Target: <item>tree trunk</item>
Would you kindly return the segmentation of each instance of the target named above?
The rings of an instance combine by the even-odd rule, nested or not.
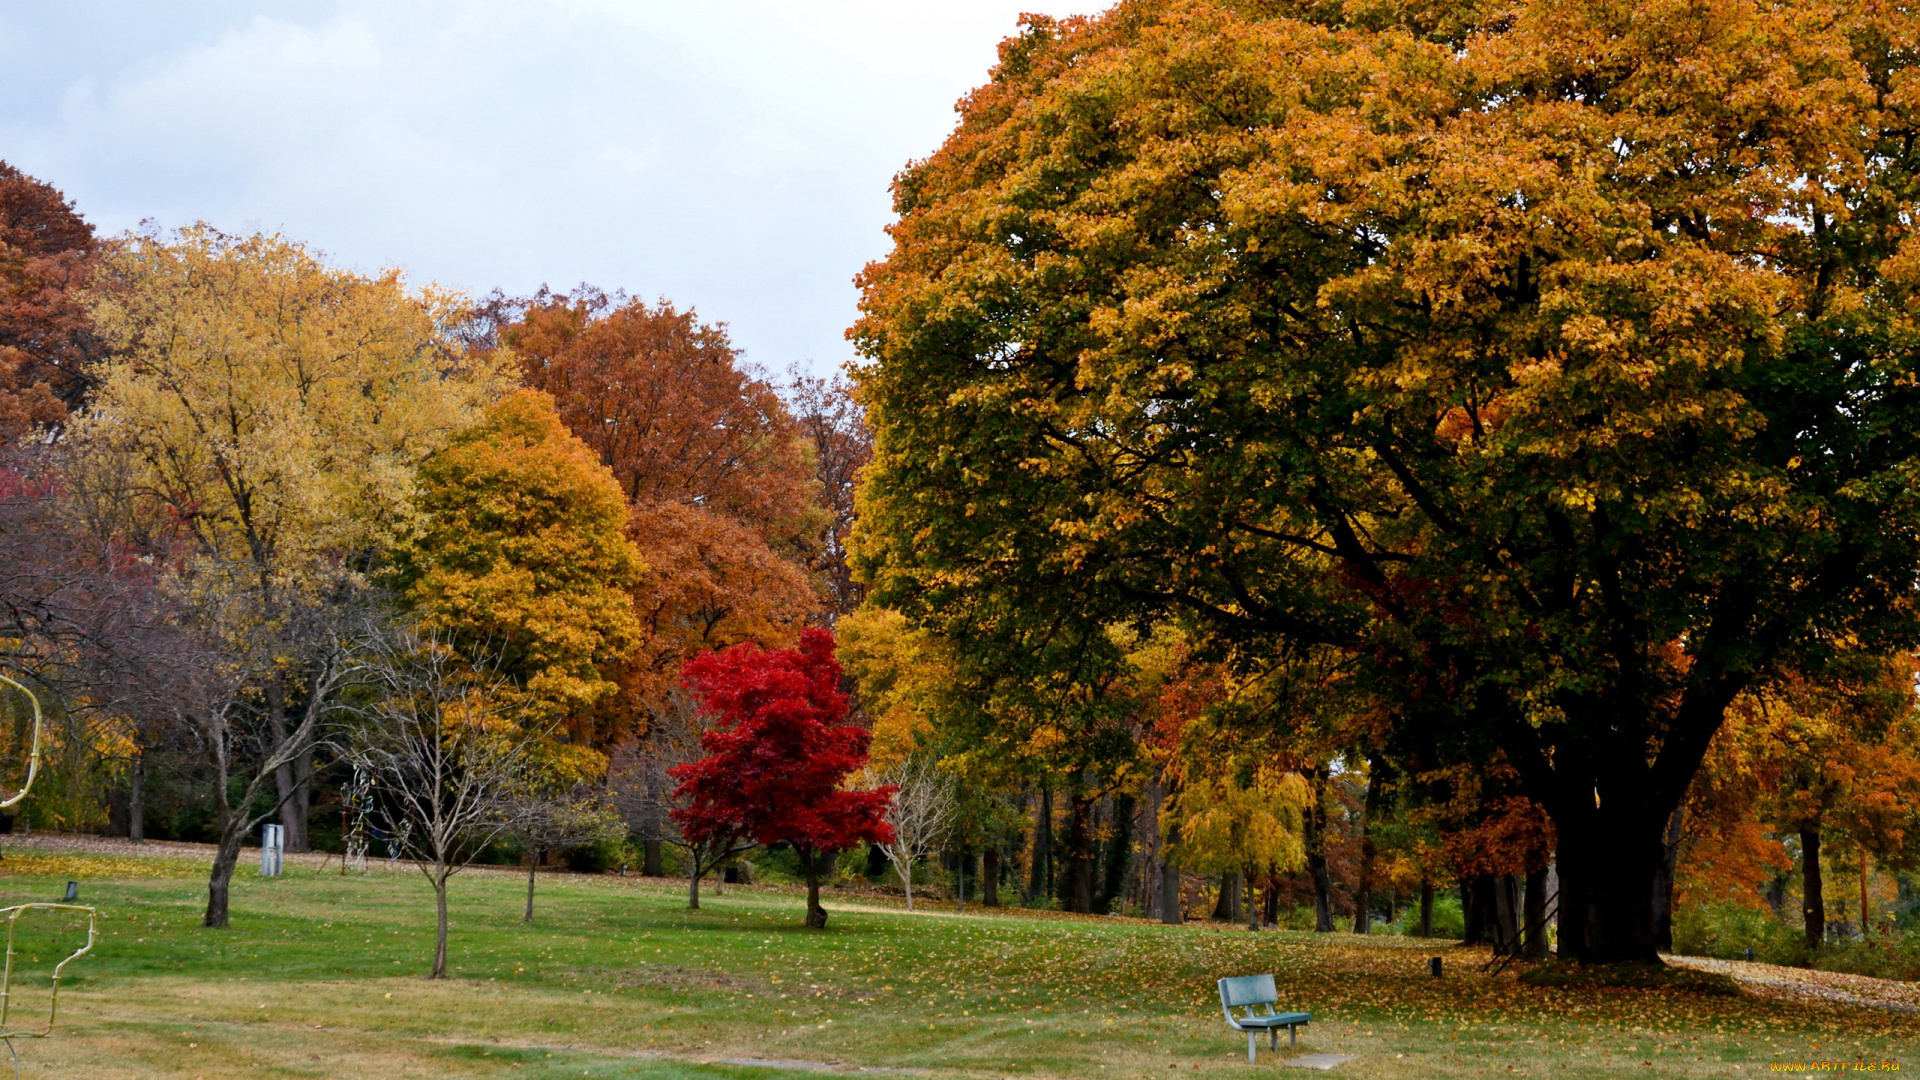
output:
[[[1371,834],[1371,815],[1369,811],[1363,830],[1360,861],[1354,899],[1355,904],[1353,933],[1365,935],[1370,932],[1373,875],[1377,849]]]
[[[1030,894],[1035,897],[1047,896],[1053,894],[1052,849],[1052,802],[1050,788],[1041,786],[1033,836],[1033,853],[1030,868]]]
[[[1120,894],[1131,859],[1136,802],[1131,796],[1122,794],[1113,800],[1112,837],[1105,846],[1105,864],[1099,891],[1092,901],[1089,910],[1101,913],[1110,913]]]
[[[1525,882],[1524,927],[1524,944],[1523,955],[1529,959],[1545,959],[1549,954],[1546,920],[1548,869],[1543,865],[1539,869],[1528,871]]]
[[[1277,926],[1279,911],[1279,896],[1278,881],[1270,879],[1264,894],[1264,923]]]
[[[208,902],[203,921],[203,928],[226,928],[229,924],[229,904],[231,879],[239,856],[240,844],[238,835],[230,837],[223,832],[210,872],[208,888]]]
[[[1061,881],[1063,906],[1070,911],[1083,914],[1093,914],[1094,891],[1091,822],[1093,800],[1083,792],[1074,792],[1070,797],[1067,833],[1065,839],[1067,871]]]
[[[1818,823],[1801,827],[1803,886],[1803,918],[1805,941],[1809,950],[1818,950],[1823,943],[1826,929],[1826,914],[1820,852],[1823,834]]]
[[[1236,871],[1227,871],[1222,876],[1218,899],[1212,918],[1218,920],[1228,922],[1237,922],[1241,914],[1241,875]]]
[[[643,839],[643,863],[642,872],[644,876],[653,877],[664,876],[662,853],[662,842],[657,838]]]
[[[1381,766],[1376,763],[1369,770],[1369,777],[1362,808],[1361,856],[1354,900],[1354,933],[1364,935],[1370,932],[1373,881],[1377,850],[1372,827],[1376,809],[1381,797],[1380,788]]]
[[[278,766],[273,773],[279,803],[279,818],[284,830],[284,846],[287,851],[301,852],[307,850],[307,819],[311,765],[304,753],[294,760]],[[273,742],[272,751],[277,752],[286,745],[289,735],[286,719],[286,704],[284,688],[279,678],[269,679],[265,691],[265,705]]]
[[[689,853],[690,875],[689,900],[689,910],[700,910],[700,893],[699,888],[702,869],[700,857],[697,850],[690,848]]]
[[[130,773],[130,786],[128,807],[129,823],[129,839],[134,842],[144,842],[144,783],[145,775],[143,754],[137,747],[133,757]]]
[[[1684,807],[1676,807],[1669,817],[1663,847],[1663,858],[1655,880],[1651,897],[1656,947],[1661,952],[1671,952],[1673,946],[1672,925],[1672,907],[1674,882],[1684,825]]]
[[[1488,917],[1491,905],[1491,894],[1487,876],[1476,874],[1462,877],[1460,881],[1461,904],[1463,915],[1463,944],[1472,945],[1488,941]]]
[[[1434,887],[1430,878],[1422,877],[1419,906],[1419,920],[1416,936],[1423,938],[1432,938],[1432,921],[1434,898]]]
[[[905,894],[906,909],[912,912],[914,905],[912,882],[912,875],[913,859],[909,855],[904,868],[896,866],[896,870],[902,881]]]
[[[806,924],[811,929],[823,929],[827,923],[828,913],[821,905],[819,899],[819,867],[816,861],[816,852],[810,847],[801,847],[800,852],[808,890]]]
[[[1264,904],[1259,888],[1258,878],[1251,870],[1245,873],[1245,904],[1248,927],[1249,931],[1259,931]]]
[[[1315,892],[1316,932],[1327,933],[1334,930],[1332,910],[1332,889],[1326,850],[1326,830],[1327,822],[1325,806],[1328,771],[1323,765],[1306,770],[1309,788],[1308,804],[1303,813],[1303,830],[1307,867]]]
[[[1516,875],[1502,874],[1492,878],[1493,899],[1492,912],[1494,920],[1494,943],[1496,955],[1517,955],[1520,946],[1519,907]]]
[[[527,855],[528,874],[525,907],[523,918],[523,923],[530,924],[534,921],[534,900],[538,857],[537,852],[529,848]]]
[[[446,978],[448,933],[447,879],[445,866],[436,866],[434,881],[436,896],[437,927],[435,956],[429,979]]]
[[[998,884],[1000,872],[1000,851],[998,845],[990,845],[982,852],[981,885],[981,901],[984,906],[999,907]]]
[[[1866,849],[1862,846],[1859,853],[1860,928],[1863,940],[1871,934],[1870,918],[1869,864]]]
[[[1556,816],[1560,886],[1560,956],[1587,964],[1659,961],[1651,899],[1663,857],[1663,839],[1668,813],[1647,817],[1591,812]]]
[[[1161,860],[1160,865],[1160,921],[1165,924],[1178,925],[1183,921],[1183,914],[1181,898],[1181,873],[1178,868]]]

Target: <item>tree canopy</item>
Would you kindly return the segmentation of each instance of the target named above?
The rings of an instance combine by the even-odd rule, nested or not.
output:
[[[1124,2],[1095,19],[1029,19],[944,146],[897,178],[893,253],[864,272],[860,385],[878,436],[855,549],[879,601],[995,649],[1076,647],[1089,664],[1116,662],[1099,644],[1113,621],[1178,618],[1251,657],[1322,645],[1360,656],[1401,692],[1396,749],[1432,765],[1502,754],[1559,830],[1564,947],[1588,961],[1653,958],[1652,894],[1665,827],[1735,696],[1788,664],[1817,665],[1841,649],[1891,650],[1915,642],[1912,584],[1920,567],[1913,300],[1920,259],[1906,211],[1914,183],[1913,15],[1853,2],[1608,5],[1585,0],[1536,0],[1486,14],[1463,8],[1438,26],[1391,7]]]

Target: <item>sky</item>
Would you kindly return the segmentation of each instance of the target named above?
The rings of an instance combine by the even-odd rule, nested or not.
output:
[[[394,265],[417,281],[516,295],[585,283],[696,308],[703,320],[724,323],[748,360],[778,375],[792,365],[823,375],[854,357],[843,333],[857,315],[853,274],[886,252],[890,178],[904,163],[934,151],[954,125],[953,103],[985,79],[999,41],[1017,31],[1018,13],[1087,14],[1104,2],[965,0],[257,0],[64,0],[54,3],[0,2],[0,159],[55,185],[103,232],[205,221],[228,232],[279,231],[317,247],[335,264],[366,272]]]

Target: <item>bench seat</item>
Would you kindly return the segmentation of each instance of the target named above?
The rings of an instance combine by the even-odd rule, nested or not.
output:
[[[1253,1015],[1238,1018],[1236,1022],[1242,1028],[1289,1028],[1309,1023],[1312,1015],[1303,1011],[1268,1015]]]

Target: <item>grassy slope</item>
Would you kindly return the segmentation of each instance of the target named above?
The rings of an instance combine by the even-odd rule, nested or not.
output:
[[[824,934],[799,928],[800,898],[786,891],[733,889],[690,914],[681,886],[614,878],[543,879],[536,926],[518,923],[523,881],[504,873],[456,878],[452,981],[422,981],[431,948],[431,895],[417,873],[380,871],[350,878],[299,867],[275,882],[239,876],[231,930],[200,930],[200,867],[182,862],[10,853],[0,865],[4,903],[53,898],[69,877],[101,911],[100,947],[72,967],[55,1038],[20,1042],[24,1077],[794,1076],[710,1060],[759,1057],[919,1069],[952,1076],[1164,1077],[1172,1070],[1250,1075],[1242,1041],[1222,1025],[1210,983],[1221,974],[1276,971],[1287,1005],[1316,1012],[1302,1049],[1358,1054],[1335,1074],[1346,1077],[1713,1075],[1760,1074],[1773,1059],[1897,1059],[1920,1045],[1920,1017],[1859,1009],[1646,991],[1552,991],[1479,975],[1474,951],[1447,948],[1448,978],[1425,978],[1426,946],[1407,939],[1272,933],[1044,915],[967,916],[842,904]],[[44,974],[58,951],[42,926],[21,939],[27,977]]]

